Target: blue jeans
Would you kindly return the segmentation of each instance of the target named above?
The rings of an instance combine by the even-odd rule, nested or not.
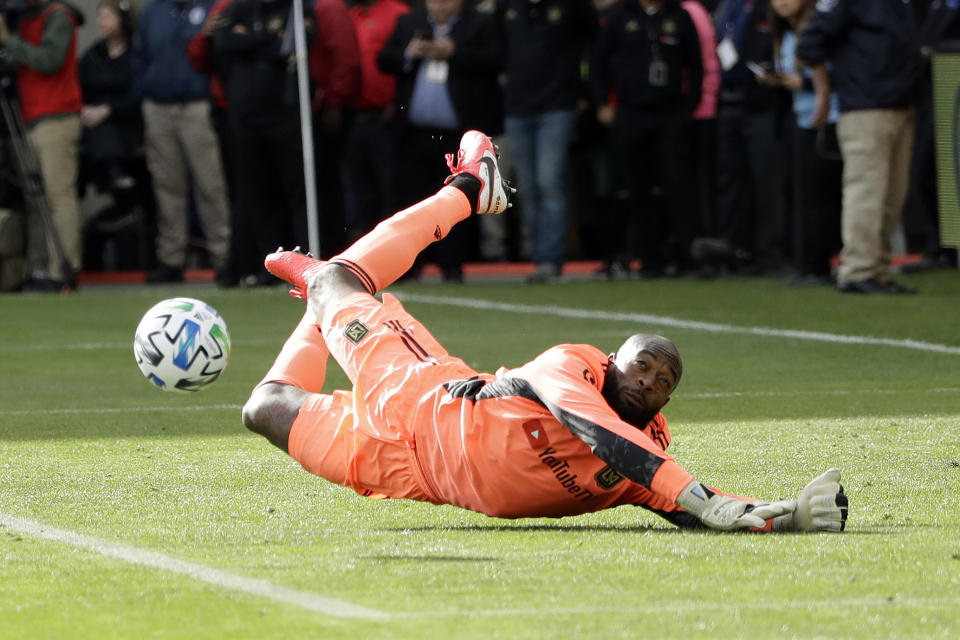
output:
[[[531,260],[537,265],[552,265],[559,269],[563,265],[566,231],[567,203],[564,177],[567,161],[568,148],[575,118],[574,110],[561,110],[530,116],[508,116],[505,120],[505,127],[521,197],[524,219],[531,243]]]

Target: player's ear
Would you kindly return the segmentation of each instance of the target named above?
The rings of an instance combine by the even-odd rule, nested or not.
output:
[[[617,353],[611,353],[609,354],[608,355],[608,363],[613,364],[615,360],[616,354]]]

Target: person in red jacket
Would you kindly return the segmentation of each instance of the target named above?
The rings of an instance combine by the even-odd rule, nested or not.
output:
[[[671,435],[661,411],[681,378],[683,365],[675,345],[664,337],[641,333],[630,336],[616,352],[608,354],[591,345],[559,344],[519,368],[482,374],[451,354],[392,296],[384,293],[382,302],[373,296],[405,272],[421,249],[447,235],[455,224],[476,214],[497,214],[506,210],[508,188],[502,180],[493,144],[484,134],[472,130],[463,135],[456,163],[451,153],[446,160],[453,173],[439,193],[389,218],[328,263],[291,251],[270,254],[265,262],[271,272],[293,284],[296,297],[307,298],[307,313],[243,408],[244,424],[287,452],[311,472],[369,497],[402,498],[453,505],[498,517],[567,516],[628,504],[643,506],[679,526],[722,529],[838,531],[844,528],[848,505],[835,468],[818,477],[794,500],[770,503],[728,495],[703,485],[666,453]],[[331,354],[353,384],[352,390],[323,393],[326,365]]]
[[[352,206],[348,208],[346,219],[348,240],[357,239],[390,214],[392,201],[393,159],[392,131],[389,126],[393,111],[392,105],[396,88],[396,77],[379,71],[377,58],[394,29],[398,16],[409,13],[410,7],[400,0],[361,0],[350,8],[350,15],[355,27],[362,63],[362,79],[361,92],[354,102],[352,120],[349,126],[344,161],[344,175]]]
[[[16,65],[18,88],[23,118],[27,128],[29,140],[37,156],[53,220],[66,260],[75,273],[81,266],[81,223],[76,191],[78,165],[77,147],[81,131],[80,114],[83,104],[77,69],[76,29],[84,20],[83,14],[76,8],[58,0],[27,0],[27,8],[19,17],[17,34],[10,33],[4,18],[0,14],[0,44],[4,49],[7,61]],[[75,288],[74,274],[64,272],[60,255],[53,238],[48,236],[46,261],[42,267],[40,256],[30,256],[35,269],[27,288],[45,291],[56,291]]]

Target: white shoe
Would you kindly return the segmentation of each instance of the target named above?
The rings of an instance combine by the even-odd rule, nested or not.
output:
[[[449,183],[455,176],[465,173],[473,176],[482,182],[475,213],[484,214],[489,213],[496,214],[503,213],[510,205],[507,194],[515,192],[502,177],[499,168],[497,151],[490,138],[479,131],[471,130],[462,136],[455,164],[453,154],[446,154],[446,162],[452,173],[445,183]]]

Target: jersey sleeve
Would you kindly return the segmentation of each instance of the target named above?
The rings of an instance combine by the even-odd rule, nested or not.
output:
[[[601,394],[607,358],[600,350],[589,345],[560,345],[547,351],[530,363],[510,372],[508,376],[529,386],[528,391],[553,414],[555,418],[589,446],[593,454],[611,465],[616,471],[672,504],[683,489],[694,478],[665,452],[670,437],[664,420],[651,426],[650,435],[619,418]]]

